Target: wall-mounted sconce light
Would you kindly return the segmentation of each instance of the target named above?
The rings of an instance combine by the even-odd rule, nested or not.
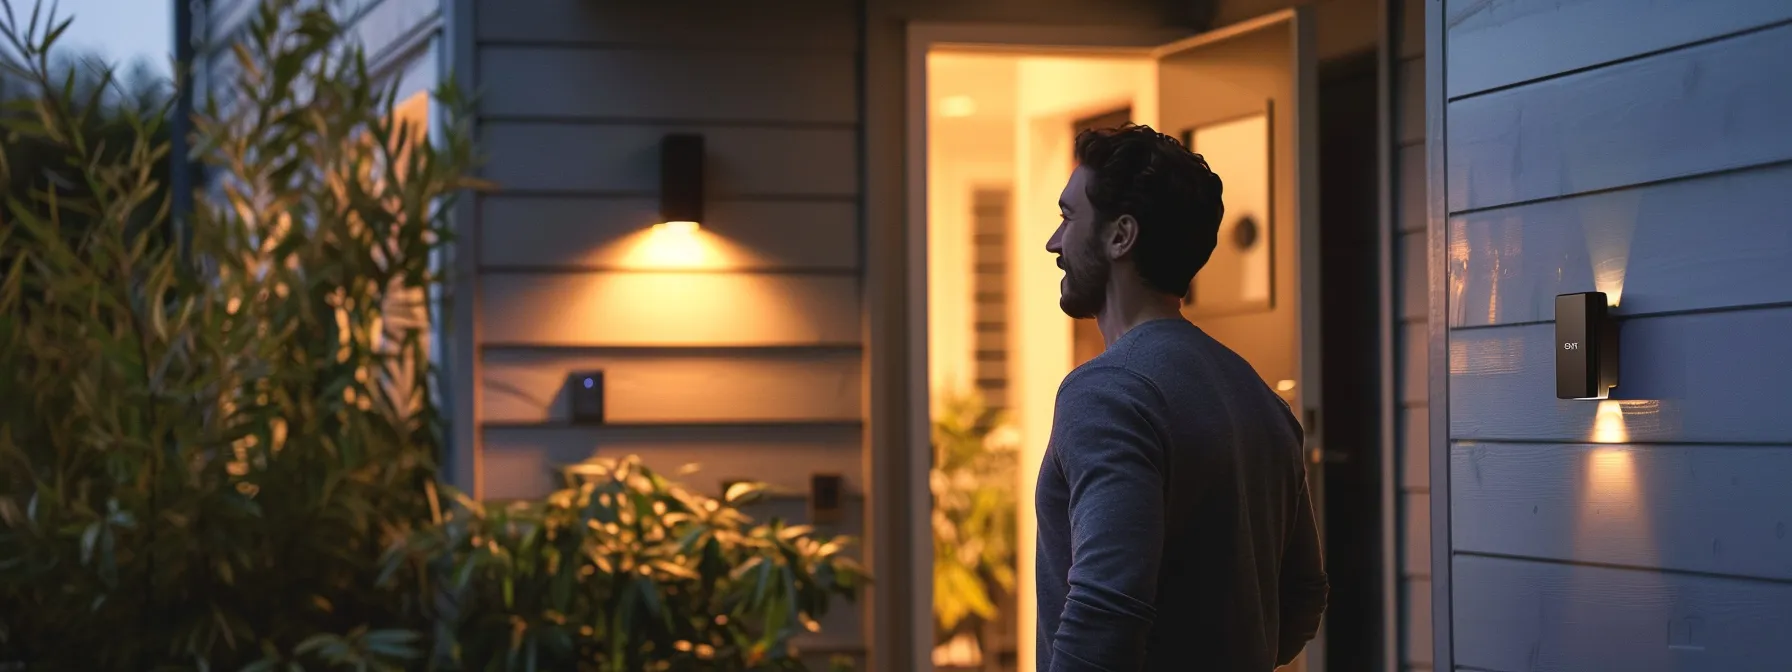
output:
[[[1556,297],[1555,333],[1557,396],[1562,399],[1605,399],[1618,383],[1618,353],[1619,343],[1616,322],[1610,317],[1606,294],[1601,291],[1560,295]]]
[[[668,134],[662,138],[660,193],[662,226],[669,230],[691,231],[700,226],[704,216],[704,137],[696,134]]]

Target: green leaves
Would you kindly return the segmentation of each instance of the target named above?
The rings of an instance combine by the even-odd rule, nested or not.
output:
[[[397,671],[405,669],[403,662],[419,659],[422,654],[416,645],[422,640],[419,634],[408,630],[382,630],[369,632],[365,627],[352,629],[346,636],[324,633],[308,637],[293,650],[295,654],[317,660],[334,669]]]
[[[786,527],[778,519],[757,525],[727,499],[765,490],[763,484],[735,485],[719,501],[693,493],[628,457],[569,465],[567,487],[541,500],[453,510],[443,526],[418,532],[407,542],[420,556],[444,545],[454,549],[457,590],[449,597],[461,610],[449,623],[465,665],[482,669],[683,670],[801,669],[788,647],[792,636],[812,628],[836,598],[855,598],[864,572],[843,553],[848,539],[819,537],[811,527]],[[542,642],[565,636],[569,647],[545,646]]]
[[[933,420],[934,468],[932,472],[934,553],[934,612],[940,630],[951,633],[975,619],[995,619],[997,591],[1014,589],[1018,475],[1016,469],[1018,458],[1005,417],[986,406],[978,393],[946,394],[941,414]]]
[[[0,406],[0,605],[0,659],[54,669],[411,669],[433,652],[439,557],[390,556],[408,534],[437,524],[433,484],[442,430],[428,357],[432,304],[414,299],[436,282],[429,258],[447,238],[445,211],[475,160],[452,99],[441,140],[393,137],[391,96],[372,78],[328,10],[285,0],[266,1],[239,47],[252,63],[275,64],[279,78],[263,78],[252,68],[217,89],[242,98],[199,111],[192,144],[221,189],[197,191],[190,264],[174,245],[168,184],[167,99],[123,93],[109,68],[52,57],[52,43],[68,22],[32,11],[28,19],[0,0],[0,129],[5,203],[0,212]]]

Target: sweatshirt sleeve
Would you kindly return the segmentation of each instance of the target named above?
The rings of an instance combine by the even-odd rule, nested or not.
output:
[[[1121,367],[1095,367],[1074,372],[1065,382],[1056,402],[1054,451],[1068,487],[1071,552],[1067,598],[1052,643],[1054,651],[1050,672],[1133,672],[1143,667],[1147,638],[1157,613],[1154,605],[1163,540],[1164,463],[1160,441],[1147,412],[1160,396],[1150,382]]]
[[[1329,581],[1325,571],[1320,539],[1307,480],[1303,473],[1297,488],[1293,512],[1294,518],[1283,559],[1280,588],[1282,625],[1276,660],[1278,666],[1289,664],[1317,634],[1329,597]]]

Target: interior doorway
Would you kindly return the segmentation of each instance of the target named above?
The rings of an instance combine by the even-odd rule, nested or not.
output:
[[[1134,110],[1155,109],[1155,67],[1148,53],[1065,54],[1034,51],[949,48],[927,52],[926,237],[929,419],[935,434],[932,520],[935,527],[933,661],[940,670],[1031,671],[1035,640],[1032,582],[1033,514],[1031,497],[1058,381],[1079,361],[1079,351],[1100,352],[1102,341],[1091,320],[1071,320],[1057,308],[1058,267],[1043,247],[1057,221],[1057,198],[1074,165],[1074,134],[1083,127],[1124,123]],[[1003,522],[991,524],[985,502],[1005,507]]]
[[[1360,353],[1321,347],[1322,306],[1326,305],[1321,279],[1319,77],[1313,54],[1311,14],[1297,8],[1186,39],[1151,41],[1141,34],[1109,34],[1107,44],[1069,41],[1078,33],[1043,29],[1030,40],[1024,27],[932,27],[955,37],[925,37],[927,30],[911,31],[911,232],[925,243],[910,250],[910,271],[923,278],[924,302],[913,304],[920,361],[915,382],[927,391],[914,423],[932,438],[969,428],[990,454],[1012,451],[1012,475],[1005,477],[1013,538],[997,545],[1011,550],[1010,583],[976,569],[977,559],[944,557],[983,544],[958,538],[933,545],[933,591],[916,597],[930,621],[935,668],[1033,671],[1035,638],[1032,599],[1033,491],[1058,383],[1073,367],[1102,351],[1093,322],[1070,320],[1056,306],[1060,272],[1043,245],[1056,224],[1056,197],[1074,167],[1073,142],[1077,130],[1127,121],[1153,126],[1203,153],[1227,182],[1227,219],[1222,223],[1221,248],[1184,297],[1184,315],[1244,356],[1298,413],[1308,430],[1319,515],[1380,520],[1374,509],[1334,508],[1326,498],[1326,440],[1318,423],[1329,357],[1374,358],[1373,338]],[[1332,625],[1290,669],[1325,670]],[[1338,565],[1333,580],[1372,584],[1379,572]],[[934,473],[915,476],[940,501],[942,455],[933,443]],[[963,596],[966,578],[985,579],[984,595]],[[958,630],[942,627],[939,608],[948,603]],[[1374,152],[1357,171],[1373,182]],[[930,523],[939,531],[943,507],[935,506]],[[1374,139],[1373,114],[1359,132]],[[951,495],[962,498],[973,487],[960,483]],[[1375,314],[1372,292],[1361,314]],[[967,420],[966,407],[988,413]],[[1362,95],[1373,102],[1375,82]],[[1359,655],[1348,645],[1338,655]]]

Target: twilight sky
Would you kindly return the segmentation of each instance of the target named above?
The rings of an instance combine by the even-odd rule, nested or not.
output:
[[[168,0],[43,0],[44,7],[56,4],[58,17],[73,17],[74,21],[66,33],[58,40],[58,48],[72,48],[99,54],[128,73],[130,61],[145,59],[159,72],[165,74],[170,71],[169,62],[172,55],[172,3]],[[36,0],[7,0],[21,23],[27,19]]]

